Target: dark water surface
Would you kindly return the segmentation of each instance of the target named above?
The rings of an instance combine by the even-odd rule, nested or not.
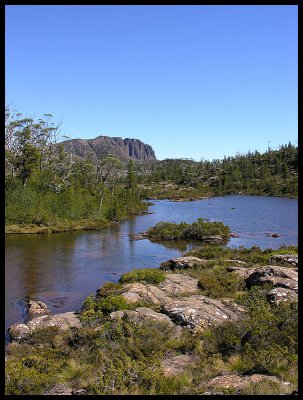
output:
[[[298,201],[293,199],[233,195],[189,202],[154,201],[154,205],[149,208],[151,214],[135,217],[113,227],[99,231],[91,231],[60,233],[49,235],[6,235],[5,266],[5,322],[6,328],[14,323],[23,321],[24,315],[23,301],[29,298],[43,300],[53,313],[64,312],[79,309],[82,302],[90,293],[94,293],[107,280],[117,281],[122,274],[134,268],[159,267],[162,261],[182,255],[186,250],[186,246],[177,247],[172,244],[168,247],[161,244],[151,242],[147,239],[134,241],[129,238],[131,234],[145,231],[150,227],[161,221],[179,222],[183,221],[191,223],[200,217],[207,218],[211,221],[221,221],[230,227],[231,231],[239,234],[239,238],[232,238],[228,244],[229,248],[242,245],[246,247],[257,246],[264,249],[269,247],[275,249],[283,245],[297,245],[298,237]],[[268,233],[277,233],[282,235],[278,238],[272,238]]]

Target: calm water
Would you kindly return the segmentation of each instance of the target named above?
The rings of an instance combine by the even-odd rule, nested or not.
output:
[[[207,218],[211,221],[221,221],[229,226],[232,232],[239,234],[240,238],[232,238],[227,245],[234,248],[242,245],[246,247],[257,246],[261,248],[277,248],[283,245],[297,244],[298,216],[298,201],[293,199],[246,196],[225,196],[190,202],[154,201],[154,205],[150,207],[151,214],[136,217],[110,228],[101,231],[61,233],[50,235],[6,235],[5,314],[6,328],[14,323],[23,321],[23,301],[27,298],[34,298],[44,301],[54,313],[69,311],[79,309],[82,302],[90,293],[94,293],[107,280],[117,281],[122,274],[134,268],[158,267],[162,261],[182,255],[186,251],[186,247],[166,247],[162,244],[152,243],[147,239],[135,241],[130,240],[130,234],[142,232],[161,221],[192,222],[200,217]],[[281,234],[280,238],[273,238],[266,235],[273,232]]]

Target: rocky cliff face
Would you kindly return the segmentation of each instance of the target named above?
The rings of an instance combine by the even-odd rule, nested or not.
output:
[[[154,151],[151,146],[137,139],[130,139],[128,138],[124,139],[117,137],[100,136],[94,139],[73,139],[62,142],[65,150],[79,157],[84,158],[90,154],[98,157],[103,157],[109,154],[115,155],[123,161],[131,159],[138,160],[157,160]]]

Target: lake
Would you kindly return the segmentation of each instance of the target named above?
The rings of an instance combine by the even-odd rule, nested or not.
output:
[[[183,221],[191,223],[200,217],[215,221],[220,221],[229,226],[231,231],[238,234],[239,238],[231,238],[228,247],[237,247],[242,245],[246,247],[258,246],[262,249],[269,248],[275,249],[283,245],[298,245],[298,199],[277,198],[257,196],[229,195],[188,202],[174,202],[166,200],[153,201],[154,205],[149,207],[150,214],[135,217],[104,230],[61,233],[49,235],[6,235],[5,256],[5,328],[16,322],[24,322],[24,301],[28,298],[37,299],[45,302],[53,313],[64,312],[79,309],[83,301],[90,293],[94,293],[105,281],[117,281],[122,274],[134,268],[159,267],[161,262],[180,256],[193,245],[179,247],[171,243],[167,246],[151,242],[147,239],[134,241],[129,238],[131,234],[142,232],[161,221],[179,222]],[[277,238],[271,237],[270,233],[277,233],[281,236]]]

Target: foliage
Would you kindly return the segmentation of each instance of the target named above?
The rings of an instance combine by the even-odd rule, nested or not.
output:
[[[211,161],[203,160],[199,162],[189,159],[166,159],[158,162],[154,161],[144,165],[137,163],[136,167],[138,178],[138,182],[141,186],[141,190],[145,197],[156,198],[168,198],[172,199],[183,198],[199,198],[211,195],[219,195],[241,193],[256,195],[283,196],[296,197],[298,193],[298,147],[290,143],[280,146],[279,150],[268,149],[264,154],[257,151],[239,154],[233,157],[225,157],[221,160],[215,159]]]
[[[284,302],[277,305],[271,306],[267,303],[265,295],[260,292],[259,289],[253,289],[247,294],[255,300],[248,302],[247,312],[241,321],[233,322],[228,322],[215,328],[210,335],[205,335],[205,349],[211,353],[222,353],[223,359],[228,360],[229,357],[236,354],[240,356],[241,362],[237,361],[237,371],[245,374],[260,373],[279,376],[283,379],[289,368],[293,368],[297,360],[297,303]],[[232,368],[235,369],[235,363]],[[257,297],[255,292],[257,290]]]
[[[215,260],[217,265],[220,263],[224,265],[227,261],[229,263],[231,262],[226,260],[235,260],[245,262],[248,266],[256,264],[259,265],[270,265],[270,257],[276,254],[287,254],[298,253],[298,249],[297,246],[283,246],[275,250],[271,249],[267,249],[261,250],[258,246],[253,246],[250,248],[244,248],[242,245],[237,248],[230,248],[223,246],[211,246],[207,245],[197,249],[192,250],[183,255],[188,256],[194,256],[202,259],[209,260]]]
[[[202,218],[198,218],[196,222],[189,224],[182,222],[179,224],[168,222],[161,222],[157,223],[154,227],[149,228],[147,232],[148,237],[160,239],[165,240],[179,240],[181,239],[202,240],[208,236],[213,236],[218,235],[224,238],[228,239],[230,231],[228,227],[221,222],[211,222],[207,221]]]
[[[208,296],[212,298],[225,297],[233,297],[239,291],[243,290],[245,287],[245,283],[244,279],[237,274],[233,272],[229,272],[224,268],[220,267],[216,267],[212,269],[206,269],[202,271],[204,272],[199,274],[198,283],[199,288],[202,289],[204,295]]]
[[[159,269],[147,268],[145,269],[135,269],[122,275],[119,281],[121,283],[141,282],[142,281],[147,283],[156,284],[157,284],[165,280],[165,273]]]

